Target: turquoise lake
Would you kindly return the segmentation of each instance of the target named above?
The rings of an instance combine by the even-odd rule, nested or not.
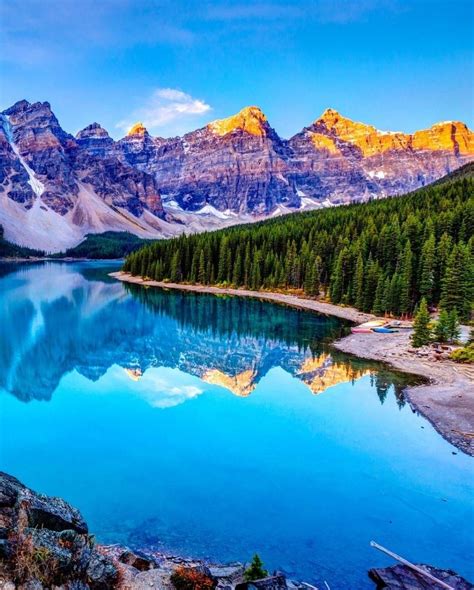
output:
[[[322,584],[325,579],[333,590],[374,588],[366,573],[369,568],[393,563],[368,545],[372,539],[415,562],[451,568],[474,579],[474,461],[441,438],[429,423],[404,403],[402,391],[409,379],[382,366],[337,353],[328,343],[348,332],[348,325],[336,319],[254,300],[179,293],[124,285],[108,277],[117,263],[57,263],[0,266],[0,468],[38,491],[62,497],[80,509],[100,542],[155,548],[223,562],[248,559],[257,551],[270,569],[279,569],[300,580]]]

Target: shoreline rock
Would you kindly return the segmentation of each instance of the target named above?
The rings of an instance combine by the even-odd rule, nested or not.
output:
[[[376,568],[369,570],[369,577],[376,585],[377,590],[430,590],[435,588],[434,583],[406,566],[398,563],[397,565],[385,568]],[[474,590],[474,585],[469,582],[451,570],[444,570],[423,564],[416,564],[441,581],[449,585],[455,590]],[[442,587],[436,584],[437,589]]]
[[[54,586],[87,590],[106,590],[113,587],[118,579],[118,569],[101,551],[95,544],[93,538],[89,533],[87,525],[79,511],[60,498],[51,497],[36,493],[22,484],[18,479],[0,472],[0,581],[13,583],[15,588],[37,590]]]

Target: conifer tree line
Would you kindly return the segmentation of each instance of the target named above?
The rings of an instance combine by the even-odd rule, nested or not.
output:
[[[469,320],[474,298],[474,178],[466,177],[426,187],[405,196],[304,213],[298,213],[253,224],[155,242],[129,255],[124,264],[124,271],[157,280],[242,287],[254,290],[297,290],[311,297],[324,296],[334,303],[351,305],[366,312],[411,316],[423,297],[429,307],[439,306],[447,312],[455,310],[461,320]]]

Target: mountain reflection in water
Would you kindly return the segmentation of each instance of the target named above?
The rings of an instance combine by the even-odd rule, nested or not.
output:
[[[346,356],[329,349],[328,343],[347,332],[347,325],[337,319],[250,299],[164,291],[119,283],[109,278],[100,265],[48,263],[17,268],[4,282],[0,315],[1,326],[0,387],[22,400],[50,400],[63,376],[75,370],[89,380],[96,381],[114,365],[120,365],[134,382],[143,379],[150,368],[163,367],[174,368],[214,385],[220,385],[236,395],[244,397],[251,395],[260,380],[274,367],[280,367],[306,384],[312,394],[319,394],[337,383],[353,381],[370,373],[382,402],[390,385],[394,384],[397,397],[403,404],[401,392],[404,382],[379,365]],[[197,395],[196,387],[190,387],[185,396],[178,395],[157,407],[168,407]]]

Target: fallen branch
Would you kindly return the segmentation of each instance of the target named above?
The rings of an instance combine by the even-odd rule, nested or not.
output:
[[[371,541],[369,545],[375,548],[386,554],[423,576],[434,582],[440,586],[448,590],[455,590],[452,586],[438,579],[428,572],[420,567],[415,565],[393,552],[387,549],[373,541]]]

